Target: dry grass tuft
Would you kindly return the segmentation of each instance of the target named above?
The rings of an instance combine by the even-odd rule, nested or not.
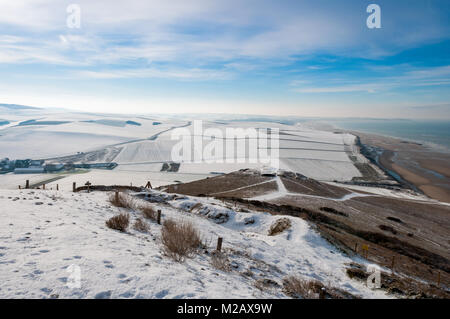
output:
[[[283,289],[286,294],[294,298],[298,298],[315,299],[319,298],[319,294],[320,290],[324,287],[323,284],[316,280],[311,281],[302,279],[294,276],[290,276],[283,279]]]
[[[273,236],[279,234],[288,229],[291,227],[291,220],[288,218],[281,218],[277,220],[271,225],[271,226],[269,230],[269,236]]]
[[[230,262],[226,255],[221,252],[215,251],[212,254],[211,261],[211,265],[216,269],[226,272],[230,272],[231,270]]]
[[[359,299],[360,297],[352,294],[342,289],[323,284],[319,281],[315,280],[305,280],[294,276],[290,276],[283,279],[283,290],[285,294],[291,297],[295,298],[316,299],[320,298],[321,291],[324,299],[328,298],[335,299]]]
[[[140,218],[138,218],[135,222],[133,226],[134,229],[136,230],[144,233],[148,233],[150,229],[148,224],[143,220]]]
[[[127,214],[120,214],[113,217],[106,221],[106,226],[112,229],[118,230],[122,232],[125,232],[128,227],[129,223],[129,215]]]
[[[141,212],[146,219],[149,219],[155,221],[157,220],[157,213],[153,208],[153,207],[147,204],[146,204],[138,207],[138,210],[141,211]]]
[[[125,194],[121,192],[119,192],[117,197],[115,192],[109,195],[109,201],[113,206],[123,208],[130,209],[134,209],[135,207],[135,201],[133,197],[127,194]]]
[[[191,257],[197,250],[203,246],[202,240],[199,231],[194,227],[192,223],[185,221],[179,222],[169,219],[164,221],[161,233],[161,238],[164,248],[165,253],[174,260],[178,262],[184,261],[185,257]]]

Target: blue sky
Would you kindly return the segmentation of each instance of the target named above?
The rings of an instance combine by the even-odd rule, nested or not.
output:
[[[446,0],[388,1],[373,0],[323,1],[210,0],[124,1],[100,0],[93,1],[19,0],[12,1],[0,0],[0,102],[117,113],[194,113],[199,112],[338,117],[435,118],[450,118],[450,2]],[[366,27],[367,5],[375,3],[381,7],[381,29],[370,29]],[[67,5],[77,3],[81,9],[81,28],[68,28],[66,22],[68,16]]]

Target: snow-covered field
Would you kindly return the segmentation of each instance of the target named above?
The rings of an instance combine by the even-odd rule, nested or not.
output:
[[[0,158],[21,159],[29,158],[42,159],[75,155],[71,160],[86,162],[104,162],[113,161],[119,164],[118,168],[110,173],[113,180],[123,180],[121,171],[148,173],[157,171],[154,166],[149,169],[144,165],[158,165],[173,161],[172,148],[180,141],[172,138],[174,129],[183,128],[192,134],[195,132],[193,119],[188,118],[184,119],[161,116],[148,116],[83,113],[46,109],[10,109],[0,106],[0,118],[12,122],[0,127]],[[337,181],[347,181],[362,176],[349,157],[350,155],[362,162],[366,160],[360,156],[355,145],[355,136],[348,134],[338,134],[328,131],[323,131],[301,124],[289,125],[272,122],[216,121],[211,119],[202,123],[203,145],[207,145],[210,141],[211,129],[221,132],[226,138],[226,130],[232,128],[278,129],[280,133],[279,148],[279,168],[290,170],[320,180]],[[242,163],[195,163],[182,161],[179,170],[180,174],[193,174],[203,178],[219,172],[226,173],[244,168],[257,168],[267,164],[251,163],[249,159],[249,138],[246,138],[245,154]],[[158,180],[171,181],[176,180],[183,181],[190,180],[181,175],[179,178],[153,176]],[[223,138],[224,152],[223,160],[239,157],[226,152],[226,140]],[[0,187],[11,188],[6,179],[0,176]],[[97,178],[98,173],[92,170],[92,176],[86,175],[87,180]],[[75,157],[80,153],[92,154],[87,157]],[[132,183],[139,182],[134,178],[128,178]],[[203,160],[211,160],[207,155]]]
[[[237,212],[212,199],[187,197],[169,200],[167,205],[154,207],[163,211],[163,220],[168,218],[191,221],[199,230],[209,245],[208,254],[203,251],[182,263],[174,262],[163,254],[160,236],[161,226],[151,222],[149,234],[141,233],[130,228],[126,234],[105,227],[105,221],[123,210],[111,206],[107,200],[108,194],[103,192],[79,193],[33,190],[0,190],[0,204],[2,208],[0,216],[0,298],[231,298],[286,298],[279,287],[260,290],[254,286],[257,279],[271,279],[281,285],[283,277],[293,275],[308,279],[314,279],[366,298],[390,298],[383,291],[368,289],[364,283],[349,279],[345,272],[346,263],[354,261],[366,265],[363,259],[347,257],[323,239],[303,219],[290,217],[292,228],[276,236],[267,236],[269,227],[278,217],[259,212]],[[223,272],[212,267],[210,251],[214,248],[218,235],[224,238],[223,248],[233,266],[231,272]],[[68,284],[78,266],[80,270],[81,288],[70,288]],[[223,216],[227,216],[226,222],[217,225],[216,220],[224,220]],[[253,278],[242,274],[249,270],[253,273]],[[140,213],[130,212],[133,221]],[[153,190],[152,196],[158,197],[162,194]],[[197,203],[201,203],[200,208],[191,210]],[[253,220],[253,224],[248,223],[249,219]]]

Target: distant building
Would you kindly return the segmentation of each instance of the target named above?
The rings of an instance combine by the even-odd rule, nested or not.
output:
[[[45,161],[43,160],[31,160],[29,166],[34,166],[32,167],[41,166],[43,165]]]
[[[44,166],[46,172],[56,172],[61,170],[66,166],[63,164],[48,164]]]
[[[87,169],[91,168],[100,169],[107,169],[111,170],[115,168],[118,164],[114,162],[109,162],[111,163],[90,163],[74,164],[74,167],[77,168],[83,168]]]
[[[21,168],[17,168],[14,170],[14,174],[29,174],[44,173],[44,167],[39,166],[35,166],[33,167]]]

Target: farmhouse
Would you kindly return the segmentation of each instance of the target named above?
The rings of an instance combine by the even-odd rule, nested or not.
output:
[[[40,166],[32,166],[34,167],[21,168],[17,168],[14,170],[14,174],[29,174],[44,173],[44,167]]]

